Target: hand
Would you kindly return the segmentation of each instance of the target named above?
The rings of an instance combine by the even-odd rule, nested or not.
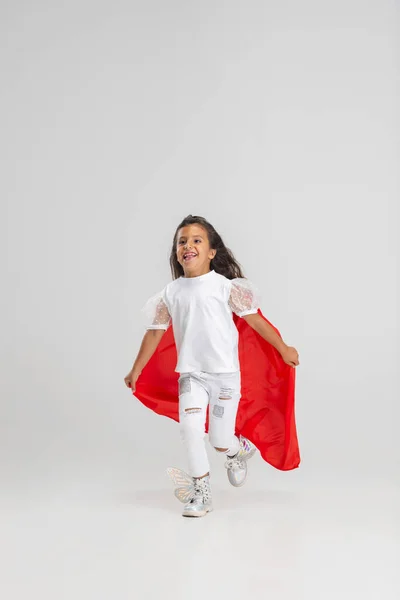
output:
[[[298,366],[299,364],[299,356],[297,350],[293,347],[289,347],[287,346],[281,355],[285,363],[293,367]]]
[[[125,385],[129,388],[131,388],[132,392],[135,392],[137,379],[139,378],[140,373],[137,372],[132,369],[124,379]]]

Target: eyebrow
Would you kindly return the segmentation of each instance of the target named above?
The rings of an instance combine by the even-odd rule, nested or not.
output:
[[[204,239],[203,236],[199,235],[194,235],[191,237],[200,238]],[[179,240],[188,237],[186,236],[181,236],[178,238]]]

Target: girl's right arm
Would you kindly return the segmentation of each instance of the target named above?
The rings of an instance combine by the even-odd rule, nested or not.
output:
[[[149,329],[144,336],[138,354],[131,370],[124,379],[126,385],[134,392],[136,388],[136,382],[144,368],[154,353],[165,332],[165,329]]]

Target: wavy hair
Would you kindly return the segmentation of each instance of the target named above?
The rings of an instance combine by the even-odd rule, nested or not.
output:
[[[178,226],[174,235],[170,258],[170,265],[173,279],[177,279],[185,274],[183,268],[179,263],[177,259],[176,249],[178,233],[181,228],[190,225],[197,224],[206,230],[209,242],[210,248],[216,250],[216,254],[210,263],[210,268],[220,274],[231,280],[235,278],[244,278],[240,265],[235,258],[231,250],[226,247],[221,237],[212,225],[205,219],[199,216],[188,215]]]

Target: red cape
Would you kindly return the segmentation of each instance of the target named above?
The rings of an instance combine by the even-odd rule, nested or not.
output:
[[[246,321],[234,314],[233,318],[239,333],[239,355],[241,375],[241,390],[242,394],[236,420],[236,435],[241,434],[255,444],[264,460],[281,471],[296,469],[300,463],[300,458],[295,419],[295,369],[285,363],[277,350],[250,327]],[[179,374],[175,372],[177,353],[172,327],[169,326],[156,350],[139,377],[134,394],[144,405],[157,413],[179,422],[178,401],[178,380]],[[269,322],[259,310],[261,317],[270,324],[279,335],[279,331]],[[208,419],[205,430],[208,431]]]

